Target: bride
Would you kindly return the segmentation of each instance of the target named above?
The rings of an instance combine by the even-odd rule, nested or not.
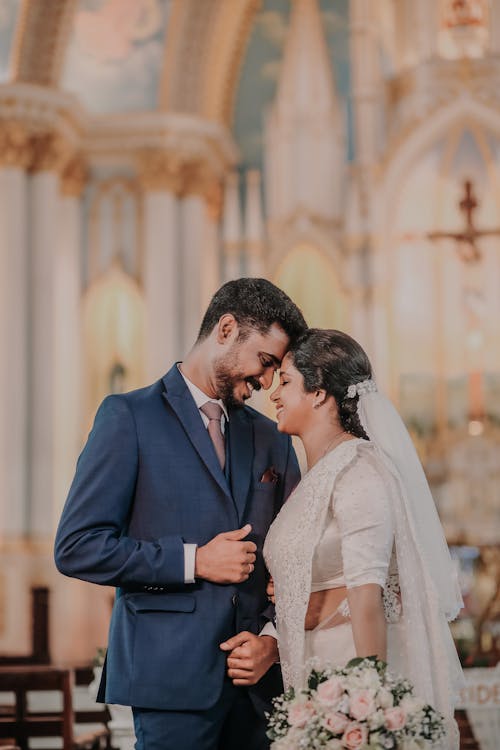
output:
[[[426,478],[406,428],[391,403],[377,391],[368,357],[358,343],[340,331],[309,329],[283,359],[279,386],[270,397],[276,406],[279,431],[301,437],[306,453],[308,471],[269,529],[263,552],[273,580],[269,593],[275,597],[279,649],[285,687],[301,687],[306,679],[307,661],[311,658],[336,666],[344,666],[352,657],[378,655],[392,670],[410,679],[419,695],[445,716],[448,733],[444,748],[458,748],[458,732],[453,719],[453,704],[463,676],[447,621],[455,618],[463,604],[450,556]]]

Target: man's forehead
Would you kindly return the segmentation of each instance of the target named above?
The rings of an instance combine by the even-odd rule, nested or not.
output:
[[[289,346],[290,340],[288,336],[282,328],[277,324],[273,324],[266,333],[255,332],[254,344],[262,351],[272,356],[280,363]]]

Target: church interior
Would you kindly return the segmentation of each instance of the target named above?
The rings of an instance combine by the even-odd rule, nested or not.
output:
[[[500,0],[21,0],[0,0],[0,382],[3,395],[0,431],[0,663],[37,655],[56,664],[89,665],[105,644],[114,591],[60,576],[53,563],[53,538],[78,457],[100,401],[108,394],[137,388],[159,378],[190,349],[209,298],[224,281],[241,276],[264,276],[283,288],[299,305],[310,325],[345,330],[361,342],[372,360],[377,382],[399,408],[420,453],[458,570],[466,607],[451,628],[471,685],[464,699],[480,748],[499,747],[500,553]],[[255,407],[270,412],[267,393],[253,396]]]

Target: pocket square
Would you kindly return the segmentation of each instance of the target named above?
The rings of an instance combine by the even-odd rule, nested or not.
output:
[[[275,470],[273,466],[271,466],[264,472],[260,480],[261,483],[278,483],[279,476]]]

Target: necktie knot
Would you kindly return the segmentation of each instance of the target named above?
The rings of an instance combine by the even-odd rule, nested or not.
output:
[[[223,414],[223,410],[220,404],[210,401],[204,404],[200,409],[207,417],[210,421],[214,420],[220,422]]]

